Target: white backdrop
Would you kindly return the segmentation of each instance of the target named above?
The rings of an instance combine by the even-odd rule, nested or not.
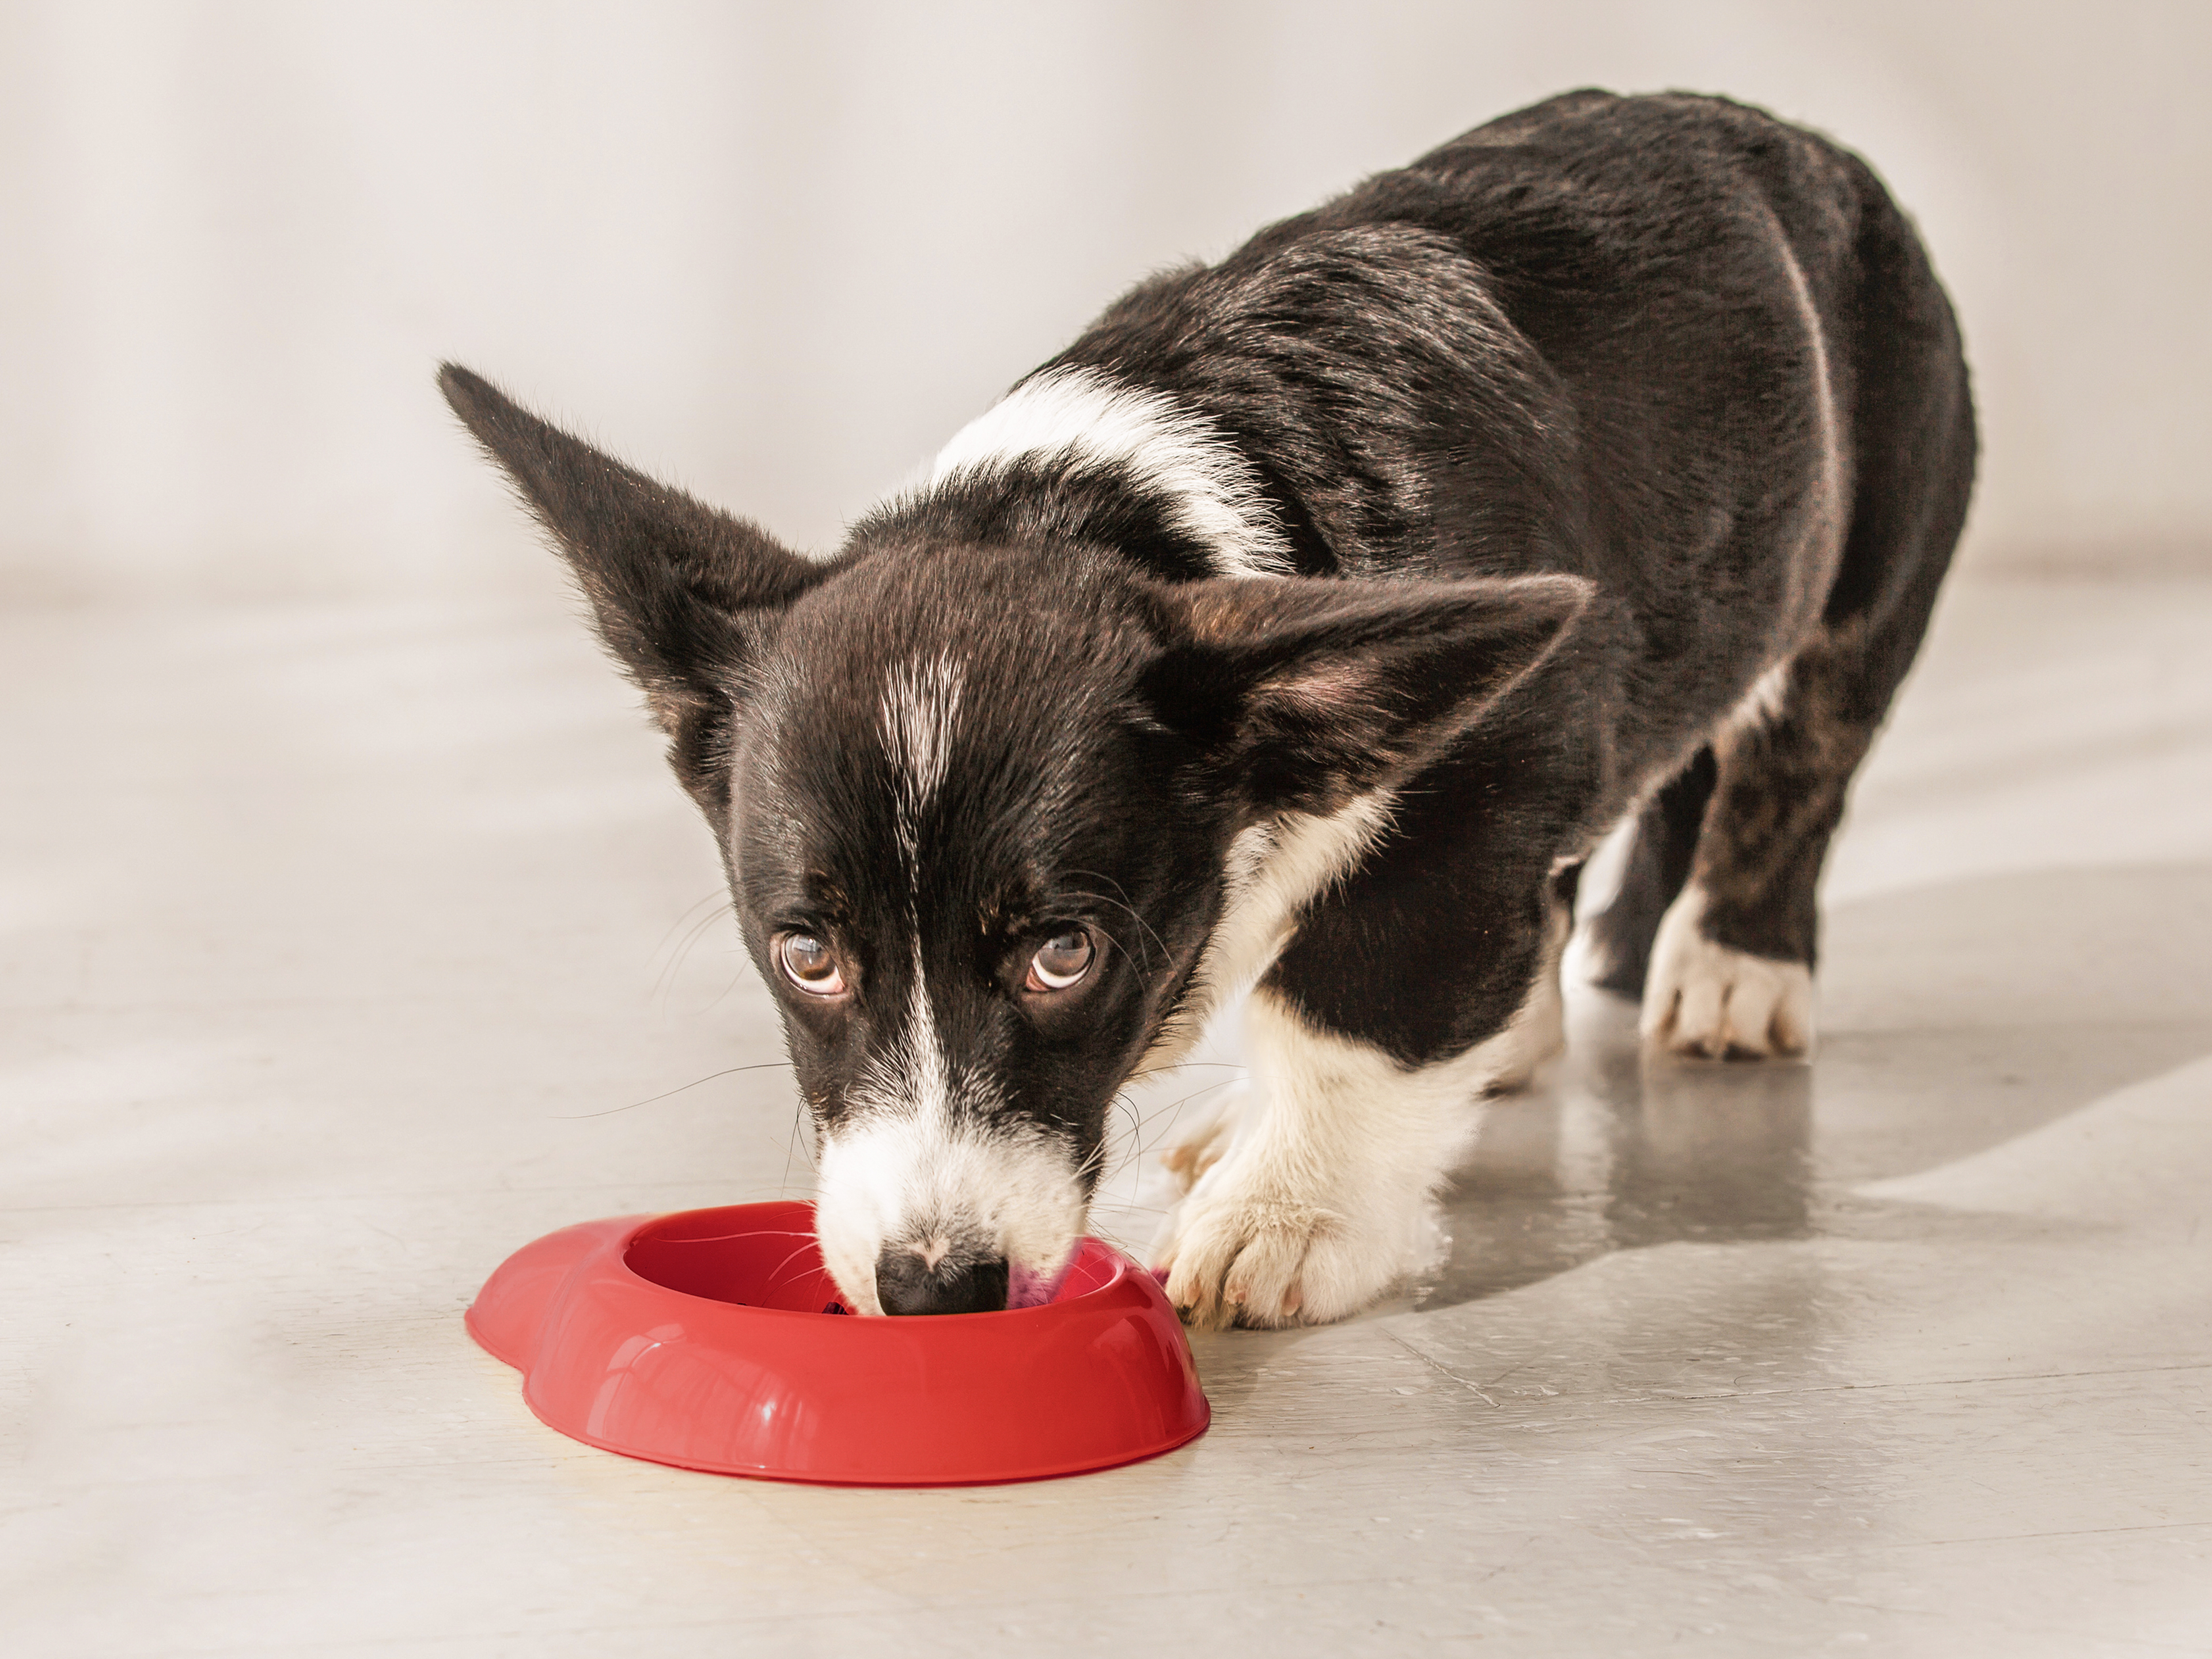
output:
[[[543,590],[548,569],[434,398],[433,362],[454,355],[639,462],[817,546],[1134,276],[1183,256],[1218,254],[1255,228],[1499,112],[1574,84],[1724,90],[1826,128],[1868,154],[1917,217],[1960,302],[1984,404],[1988,460],[1972,538],[1978,561],[2212,567],[2212,337],[2205,305],[2212,235],[2212,125],[2201,86],[2212,33],[2205,0],[2045,7],[1989,0],[1875,0],[1817,8],[1740,0],[1294,4],[556,4],[537,0],[333,4],[33,2],[0,8],[0,592],[20,599]]]

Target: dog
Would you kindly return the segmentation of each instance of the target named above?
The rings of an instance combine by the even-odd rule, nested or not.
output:
[[[1225,259],[1149,277],[949,442],[924,480],[860,519],[835,556],[815,560],[555,430],[459,366],[441,370],[445,396],[568,557],[611,653],[636,683],[720,848],[746,948],[776,999],[818,1148],[817,1231],[826,1261],[855,1311],[905,1315],[989,1310],[1046,1297],[1085,1225],[1113,1099],[1131,1077],[1175,1065],[1215,1015],[1243,997],[1255,1085],[1238,1109],[1168,1155],[1188,1188],[1155,1255],[1173,1303],[1197,1327],[1328,1322],[1369,1306],[1407,1270],[1415,1218],[1482,1096],[1521,1086],[1563,1042],[1559,973],[1583,861],[1617,825],[1633,824],[1618,893],[1585,927],[1599,983],[1640,1001],[1648,1043],[1689,1057],[1796,1056],[1813,1043],[1817,878],[1850,780],[1917,649],[1966,514],[1978,441],[1958,326],[1914,230],[1865,162],[1821,137],[1723,99],[1577,91],[1505,116],[1258,235]]]

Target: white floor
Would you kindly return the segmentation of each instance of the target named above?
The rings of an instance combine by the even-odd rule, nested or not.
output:
[[[1450,1258],[1413,1296],[1343,1328],[1198,1343],[1216,1424],[1199,1443],[1149,1465],[1039,1486],[903,1493],[812,1489],[695,1475],[587,1450],[539,1427],[459,1319],[480,1279],[515,1245],[574,1219],[806,1190],[771,1010],[733,951],[711,851],[619,686],[556,607],[15,612],[0,629],[0,1650],[12,1656],[1146,1652],[2065,1656],[2212,1653],[2212,585],[1963,584],[1863,785],[1832,874],[1823,1049],[1812,1067],[1643,1066],[1613,1004],[1578,1005],[1579,1059],[1544,1093],[1495,1109],[1448,1212]]]

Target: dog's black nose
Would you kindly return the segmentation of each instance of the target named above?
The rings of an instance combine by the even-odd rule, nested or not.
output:
[[[880,1255],[876,1278],[879,1302],[884,1312],[891,1315],[933,1315],[1004,1310],[1007,1304],[1009,1268],[1006,1260],[967,1261],[943,1258],[933,1267],[909,1245],[888,1246]]]

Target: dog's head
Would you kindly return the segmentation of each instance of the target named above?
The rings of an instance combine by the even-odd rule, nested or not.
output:
[[[777,1000],[820,1149],[817,1222],[826,1261],[854,1306],[872,1312],[965,1311],[1042,1298],[1067,1261],[1102,1167],[1109,1106],[1146,1056],[1203,1016],[1240,965],[1220,960],[1224,911],[1252,882],[1253,834],[1285,823],[1353,814],[1449,741],[1546,651],[1587,592],[1571,579],[1381,585],[1261,579],[1154,581],[1109,550],[1074,543],[981,544],[928,534],[927,515],[882,515],[833,561],[801,559],[754,527],[652,482],[530,416],[467,371],[448,367],[441,381],[455,410],[514,481],[573,565],[610,649],[644,691],[678,775],[717,836],[747,947]]]

